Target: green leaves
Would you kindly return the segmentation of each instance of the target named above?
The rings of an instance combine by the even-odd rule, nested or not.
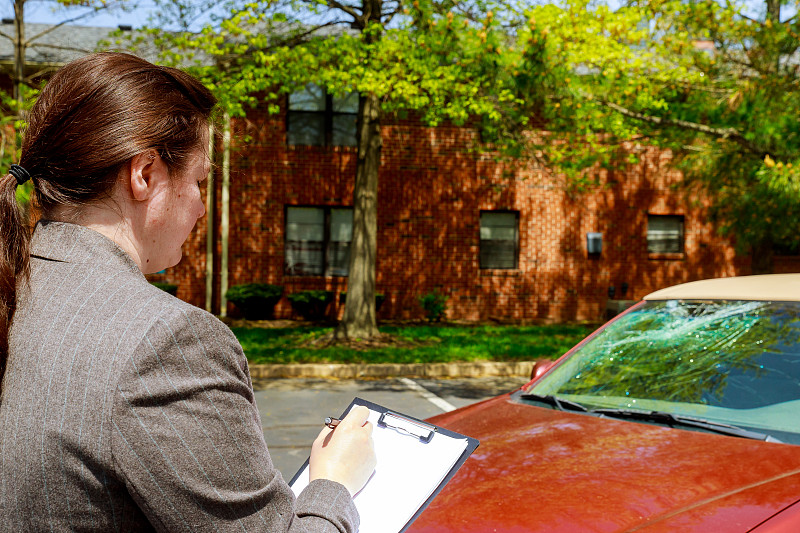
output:
[[[414,114],[430,125],[454,124],[480,129],[481,150],[495,150],[502,156],[534,158],[564,178],[568,189],[580,191],[597,185],[597,170],[635,163],[624,144],[633,141],[670,149],[688,182],[715,198],[710,212],[724,231],[735,232],[743,250],[760,239],[781,239],[784,232],[764,226],[763,220],[780,214],[746,208],[734,199],[752,196],[783,210],[791,198],[800,200],[796,176],[787,169],[800,166],[800,130],[796,125],[800,110],[797,57],[800,44],[800,19],[780,17],[774,8],[755,18],[752,5],[741,1],[635,0],[615,9],[605,2],[570,0],[549,4],[478,1],[465,4],[427,0],[378,2],[380,14],[363,10],[371,4],[352,6],[319,0],[290,2],[252,2],[232,7],[226,16],[198,33],[150,33],[167,62],[189,66],[217,95],[226,112],[242,116],[250,106],[266,101],[270,113],[279,112],[280,98],[311,82],[338,96],[354,91],[377,96],[383,113]],[[764,158],[769,153],[777,167],[765,167]]]
[[[315,83],[334,95],[355,92],[378,95],[384,112],[418,112],[427,123],[436,125],[446,121],[464,125],[471,117],[482,116],[498,122],[503,116],[502,109],[515,100],[515,92],[497,81],[507,69],[521,66],[506,33],[500,25],[499,4],[475,3],[469,10],[428,1],[417,1],[407,5],[384,2],[384,15],[362,20],[363,12],[334,3],[296,1],[291,3],[255,2],[233,8],[227,17],[197,33],[165,33],[156,29],[147,30],[167,63],[187,66],[215,92],[224,108],[233,115],[240,115],[255,101],[252,95],[266,91],[266,98],[271,102],[309,83]],[[277,111],[277,105],[270,103],[270,110]],[[351,29],[352,24],[362,29]]]
[[[796,118],[800,113],[798,62],[800,23],[796,17],[781,17],[774,3],[758,17],[752,15],[757,6],[739,1],[720,3],[713,1],[639,0],[614,10],[601,3],[568,0],[557,5],[533,6],[519,19],[518,42],[525,72],[515,78],[518,98],[550,133],[534,145],[546,162],[564,173],[576,190],[593,186],[597,167],[628,164],[622,143],[633,139],[671,150],[689,186],[700,187],[713,201],[710,212],[721,230],[736,237],[737,246],[744,251],[764,243],[794,241],[800,227],[793,215],[800,198],[796,168],[800,163],[800,132]],[[514,139],[513,132],[500,130],[496,134]],[[774,160],[771,167],[764,162],[767,153]]]

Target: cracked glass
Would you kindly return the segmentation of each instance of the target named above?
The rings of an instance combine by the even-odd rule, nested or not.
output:
[[[676,415],[697,417],[767,433],[784,442],[800,444],[800,419],[795,415],[800,409],[800,302],[730,301],[683,301],[671,300],[650,302],[610,323],[541,380],[532,386],[529,392],[540,395],[552,395],[577,402],[590,409],[615,408],[665,411]]]

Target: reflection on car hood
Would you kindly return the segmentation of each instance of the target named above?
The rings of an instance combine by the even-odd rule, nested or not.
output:
[[[433,422],[481,440],[480,445],[452,480],[410,528],[409,532],[540,532],[703,531],[746,531],[800,499],[800,446],[771,443],[589,416],[517,403],[505,396],[433,418]]]

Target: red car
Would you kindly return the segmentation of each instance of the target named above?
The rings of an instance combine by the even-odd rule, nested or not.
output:
[[[418,533],[567,532],[739,532],[776,533],[800,532],[800,274],[717,279],[690,283],[655,292],[598,330],[554,363],[537,363],[532,381],[515,392],[432,418],[432,422],[481,440],[479,448],[407,531]]]

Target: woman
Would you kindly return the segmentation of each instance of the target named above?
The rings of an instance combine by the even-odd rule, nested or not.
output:
[[[351,498],[369,478],[375,463],[366,408],[356,409],[333,431],[324,429],[312,446],[310,486],[296,499],[271,462],[263,437],[245,357],[232,332],[212,316],[151,286],[143,276],[174,265],[181,259],[181,246],[204,210],[198,185],[208,173],[208,125],[215,99],[199,82],[179,70],[159,67],[128,54],[102,53],[76,60],[59,71],[47,85],[31,111],[19,161],[0,182],[0,372],[4,371],[0,396],[0,531],[356,531],[359,519]],[[36,204],[42,216],[31,238],[15,199],[15,188],[29,179],[33,181]]]

